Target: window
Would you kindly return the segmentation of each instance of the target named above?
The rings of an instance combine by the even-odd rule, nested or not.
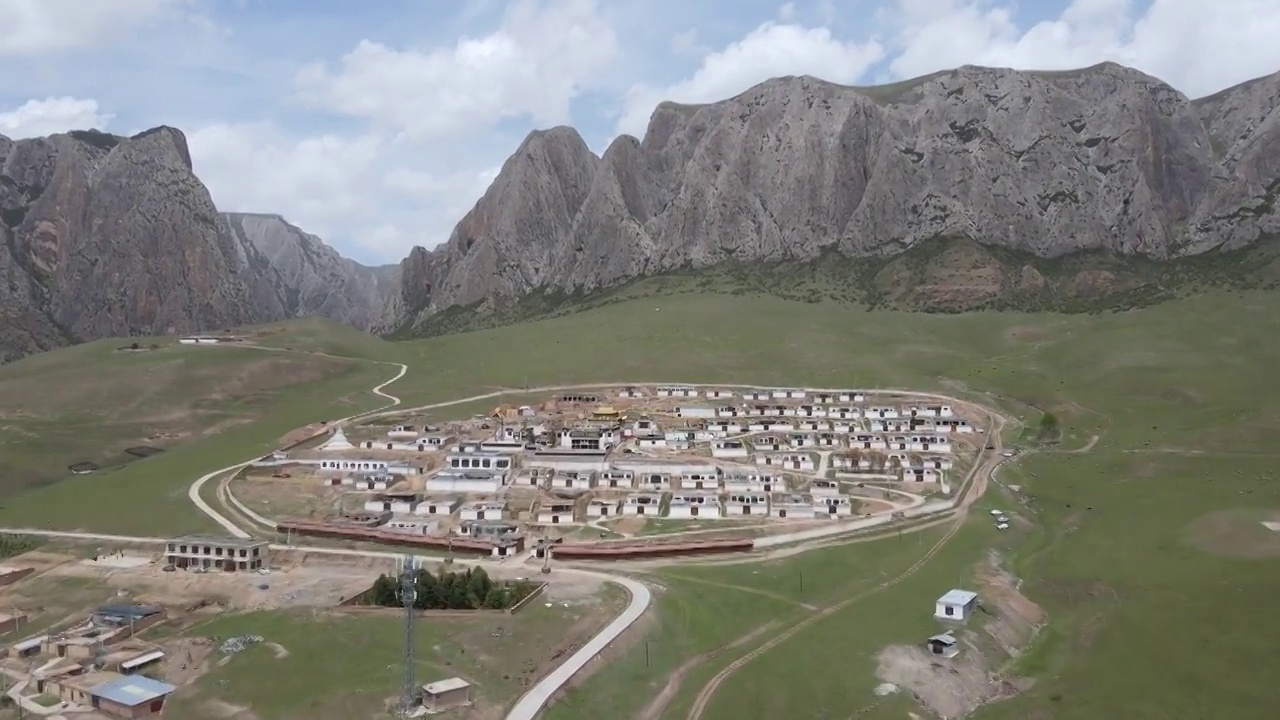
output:
[[[954,616],[955,610],[953,606],[948,605],[944,607],[944,614],[947,616]]]

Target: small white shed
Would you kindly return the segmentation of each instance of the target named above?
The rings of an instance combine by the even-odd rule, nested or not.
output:
[[[971,591],[959,589],[951,589],[936,601],[935,617],[939,619],[963,621],[973,612],[977,605],[978,595]]]

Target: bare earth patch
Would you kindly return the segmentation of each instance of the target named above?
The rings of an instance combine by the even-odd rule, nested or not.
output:
[[[1000,557],[993,552],[979,567],[977,575],[981,607],[965,625],[953,631],[961,654],[949,659],[931,654],[923,645],[893,645],[880,652],[877,679],[909,691],[917,702],[936,716],[953,719],[965,717],[984,704],[1016,695],[1031,685],[1028,679],[1005,677],[1005,670],[1029,643],[1046,620],[1044,610],[1019,592],[1017,579],[1002,569]]]
[[[950,659],[942,659],[929,653],[923,647],[898,645],[887,647],[880,654],[877,678],[910,691],[918,702],[939,717],[960,718],[969,715],[987,699],[995,695],[994,688],[988,681],[987,668],[983,658],[973,645],[962,639],[958,644],[962,649],[960,655]]]
[[[221,718],[225,720],[257,720],[257,715],[253,713],[250,708],[233,704],[229,702],[218,699],[210,699],[204,703],[204,708],[212,717]]]
[[[1213,511],[1190,522],[1184,532],[1185,540],[1194,547],[1208,553],[1227,557],[1257,559],[1280,556],[1280,533],[1268,528],[1264,523],[1280,523],[1280,511],[1253,508]]]

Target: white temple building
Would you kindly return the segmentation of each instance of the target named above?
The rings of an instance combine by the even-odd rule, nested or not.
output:
[[[325,451],[341,451],[354,450],[355,448],[347,439],[343,430],[339,427],[330,439],[322,445],[319,449]]]

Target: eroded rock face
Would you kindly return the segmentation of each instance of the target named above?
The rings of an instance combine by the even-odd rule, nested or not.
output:
[[[316,313],[367,328],[381,313],[386,289],[396,270],[363,268],[341,258],[319,241],[278,220],[222,216],[193,171],[184,135],[174,128],[160,127],[126,138],[90,130],[16,142],[0,136],[0,362],[71,343],[105,337],[193,332]]]
[[[1091,250],[1164,259],[1242,247],[1280,228],[1274,201],[1280,186],[1280,73],[1192,102],[1162,81],[1110,63],[1077,71],[1048,73],[965,67],[894,86],[858,89],[800,76],[771,80],[727,101],[694,107],[664,103],[655,111],[643,141],[620,136],[599,159],[570,127],[532,133],[445,245],[432,252],[416,249],[402,265],[401,284],[389,303],[384,328],[411,325],[450,307],[499,305],[538,289],[573,291],[602,288],[639,275],[723,261],[811,260],[830,250],[848,257],[895,255],[941,235],[1050,258]],[[965,281],[976,304],[998,290],[1005,279],[971,277]],[[1040,282],[1033,276],[1012,282],[1033,291]]]
[[[368,331],[381,317],[391,289],[396,283],[400,270],[398,265],[368,267],[342,256],[319,238],[292,225],[279,215],[226,213],[225,217],[232,233],[244,250],[246,262],[274,293],[287,316],[324,316]]]
[[[91,131],[16,142],[0,137],[0,269],[6,282],[0,283],[0,360],[75,341],[119,335],[168,333],[220,327],[279,316],[280,308],[255,304],[255,286],[242,275],[238,250],[203,185],[194,177],[184,135],[174,129],[161,126],[128,139]]]

